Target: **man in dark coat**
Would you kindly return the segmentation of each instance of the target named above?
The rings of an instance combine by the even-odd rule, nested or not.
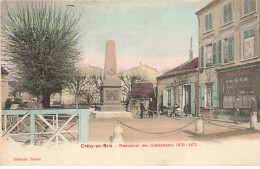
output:
[[[140,107],[140,112],[141,110],[140,116],[142,120],[143,118],[143,114],[146,109],[145,108],[144,103],[143,105],[143,100],[141,100]]]

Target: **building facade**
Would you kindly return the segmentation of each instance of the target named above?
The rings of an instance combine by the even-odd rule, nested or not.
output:
[[[181,65],[158,77],[157,78],[158,91],[157,104],[157,111],[159,112],[172,107],[176,104],[180,107],[182,112],[184,112],[184,108],[187,107],[187,114],[191,114],[196,117],[197,110],[198,104],[199,106],[199,100],[196,98],[199,98],[199,81],[198,62],[198,58],[195,58],[190,60]]]
[[[223,118],[233,118],[233,103],[236,96],[238,97],[240,102],[241,116],[249,117],[251,103],[252,97],[256,97],[259,106],[260,94],[260,78],[259,74],[260,60],[259,54],[260,50],[260,26],[260,0],[213,0],[208,4],[196,13],[198,18],[199,26],[199,62],[200,108],[201,112],[207,114],[213,109],[213,115],[220,119],[223,114]]]

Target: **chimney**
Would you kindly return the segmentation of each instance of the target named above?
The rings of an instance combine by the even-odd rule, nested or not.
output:
[[[193,59],[193,55],[192,44],[192,36],[191,38],[190,45],[189,56],[189,60],[192,60]]]

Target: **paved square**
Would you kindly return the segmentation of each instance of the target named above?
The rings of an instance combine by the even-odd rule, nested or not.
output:
[[[163,117],[139,119],[138,118],[128,119],[121,119],[120,121],[129,126],[143,131],[152,132],[162,132],[171,131],[185,126],[190,123],[191,124],[180,131],[166,134],[148,134],[137,131],[123,126],[123,136],[125,142],[154,142],[158,141],[162,142],[177,141],[216,141],[236,139],[255,139],[260,138],[260,131],[254,131],[249,129],[251,123],[243,123],[236,126],[235,124],[226,122],[212,121],[213,124],[209,124],[208,122],[204,121],[204,135],[200,136],[195,136],[195,128],[196,120],[192,117],[184,119],[178,119]],[[113,128],[117,121],[116,119],[90,119],[90,141],[99,142],[110,142],[113,132]],[[221,127],[225,125],[227,127]],[[194,121],[193,123],[190,122]],[[235,127],[228,127],[233,126]]]

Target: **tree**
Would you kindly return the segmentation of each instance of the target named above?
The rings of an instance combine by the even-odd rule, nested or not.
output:
[[[76,108],[78,108],[79,100],[82,94],[84,89],[88,82],[86,79],[86,76],[82,76],[79,71],[75,71],[74,74],[74,75],[69,81],[68,89],[69,89],[70,94],[74,95],[75,96],[75,100]]]
[[[30,92],[37,96],[37,102],[40,103],[38,108],[48,108],[50,105],[50,95],[60,91],[67,86],[69,79],[72,77],[74,69],[74,65],[80,53],[79,42],[80,32],[79,27],[80,15],[76,14],[70,9],[53,2],[43,2],[16,2],[16,8],[9,9],[8,5],[5,3],[5,11],[2,15],[2,41],[3,47],[10,57],[11,62],[14,63],[18,70],[18,74],[22,85]]]
[[[92,103],[93,103],[94,99],[98,97],[99,94],[100,96],[100,85],[102,81],[102,77],[100,74],[100,76],[96,74],[90,75],[84,74],[86,75],[81,75],[83,74],[79,72],[81,71],[75,71],[73,78],[72,77],[70,81],[68,87],[70,94],[74,95],[75,96],[75,100],[76,108],[78,108],[79,101],[80,99],[84,99],[88,105]]]
[[[103,79],[102,76],[92,75],[93,76],[89,76],[87,79],[88,82],[87,85],[83,91],[82,90],[81,96],[86,102],[88,105],[92,103],[93,103],[94,100],[96,101],[98,100],[95,100],[96,99],[100,97],[101,88],[99,87],[101,87],[101,83]]]

